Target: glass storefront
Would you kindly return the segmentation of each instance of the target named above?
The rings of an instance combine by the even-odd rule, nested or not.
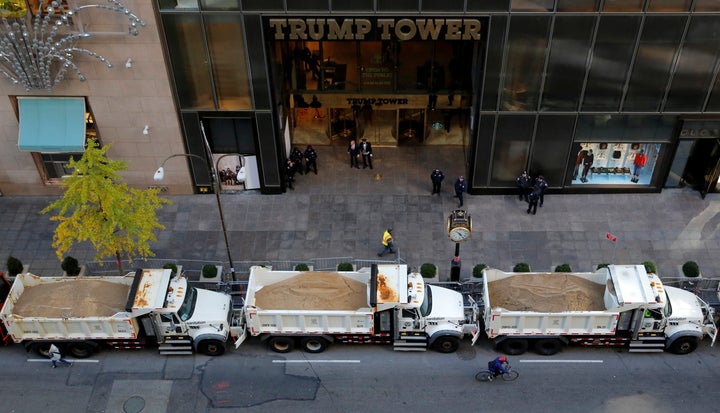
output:
[[[576,156],[572,176],[572,185],[624,185],[628,184],[649,185],[654,171],[661,148],[661,144],[643,143],[619,143],[597,142],[582,142]]]

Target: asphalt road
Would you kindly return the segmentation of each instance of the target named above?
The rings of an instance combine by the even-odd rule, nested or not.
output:
[[[472,348],[466,340],[455,354],[393,352],[390,346],[334,345],[322,354],[308,354],[297,350],[287,354],[272,353],[254,339],[238,349],[214,358],[199,355],[164,357],[152,350],[106,350],[89,359],[77,361],[72,367],[51,369],[48,362],[16,345],[0,349],[0,368],[3,373],[1,412],[31,413],[44,411],[56,413],[101,412],[113,413],[254,412],[383,412],[393,410],[420,412],[551,412],[556,411],[602,413],[657,413],[687,411],[717,411],[720,361],[717,348],[710,348],[708,339],[692,354],[681,356],[664,353],[629,354],[625,350],[569,348],[555,356],[545,357],[530,353],[509,358],[513,366],[521,374],[515,382],[476,382],[473,376],[496,354],[485,341]]]

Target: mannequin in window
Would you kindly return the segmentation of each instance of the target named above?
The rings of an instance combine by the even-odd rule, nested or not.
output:
[[[639,153],[636,154],[633,163],[634,167],[633,176],[631,179],[632,182],[637,183],[639,180],[639,175],[646,164],[647,157],[643,148]]]
[[[578,176],[579,170],[585,156],[588,152],[586,149],[581,148],[581,149],[578,153],[576,160],[576,162],[573,173],[573,180],[576,180]]]
[[[592,166],[594,161],[594,155],[592,150],[590,148],[584,156],[582,162],[583,167],[581,179],[582,182],[584,183],[588,182],[587,177],[588,172]]]

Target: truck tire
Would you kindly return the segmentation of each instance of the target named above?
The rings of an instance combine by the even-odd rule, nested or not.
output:
[[[329,345],[328,341],[323,338],[319,337],[306,337],[301,340],[301,346],[305,352],[312,353],[320,353],[324,351]]]
[[[38,355],[44,357],[49,357],[49,351],[51,344],[50,342],[39,342],[32,344],[31,350],[34,352]]]
[[[433,348],[437,351],[443,353],[452,353],[458,350],[459,345],[459,341],[457,337],[451,336],[444,336],[437,338],[433,344]]]
[[[273,337],[268,340],[268,345],[270,349],[278,353],[288,353],[294,349],[294,342],[293,338],[289,337],[277,336],[278,337]]]
[[[211,339],[207,339],[200,342],[197,347],[198,352],[210,356],[219,356],[225,353],[225,343],[218,340]]]
[[[537,354],[548,356],[553,355],[562,350],[563,344],[560,340],[547,338],[548,339],[540,339],[535,342],[533,346],[534,350]]]
[[[500,343],[500,348],[502,352],[508,355],[519,355],[524,353],[528,350],[529,344],[526,339],[516,338],[510,338],[505,340]]]
[[[92,345],[86,342],[77,342],[75,343],[70,343],[67,347],[69,352],[76,358],[82,359],[90,357],[94,353],[94,349]]]
[[[690,353],[696,349],[698,345],[698,339],[695,337],[688,336],[686,337],[681,337],[675,340],[669,347],[669,351],[675,354],[686,354]]]

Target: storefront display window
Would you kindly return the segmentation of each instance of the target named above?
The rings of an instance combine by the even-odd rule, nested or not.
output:
[[[652,143],[623,143],[601,142],[582,142],[578,146],[572,173],[572,185],[650,185],[653,173],[662,144]]]

